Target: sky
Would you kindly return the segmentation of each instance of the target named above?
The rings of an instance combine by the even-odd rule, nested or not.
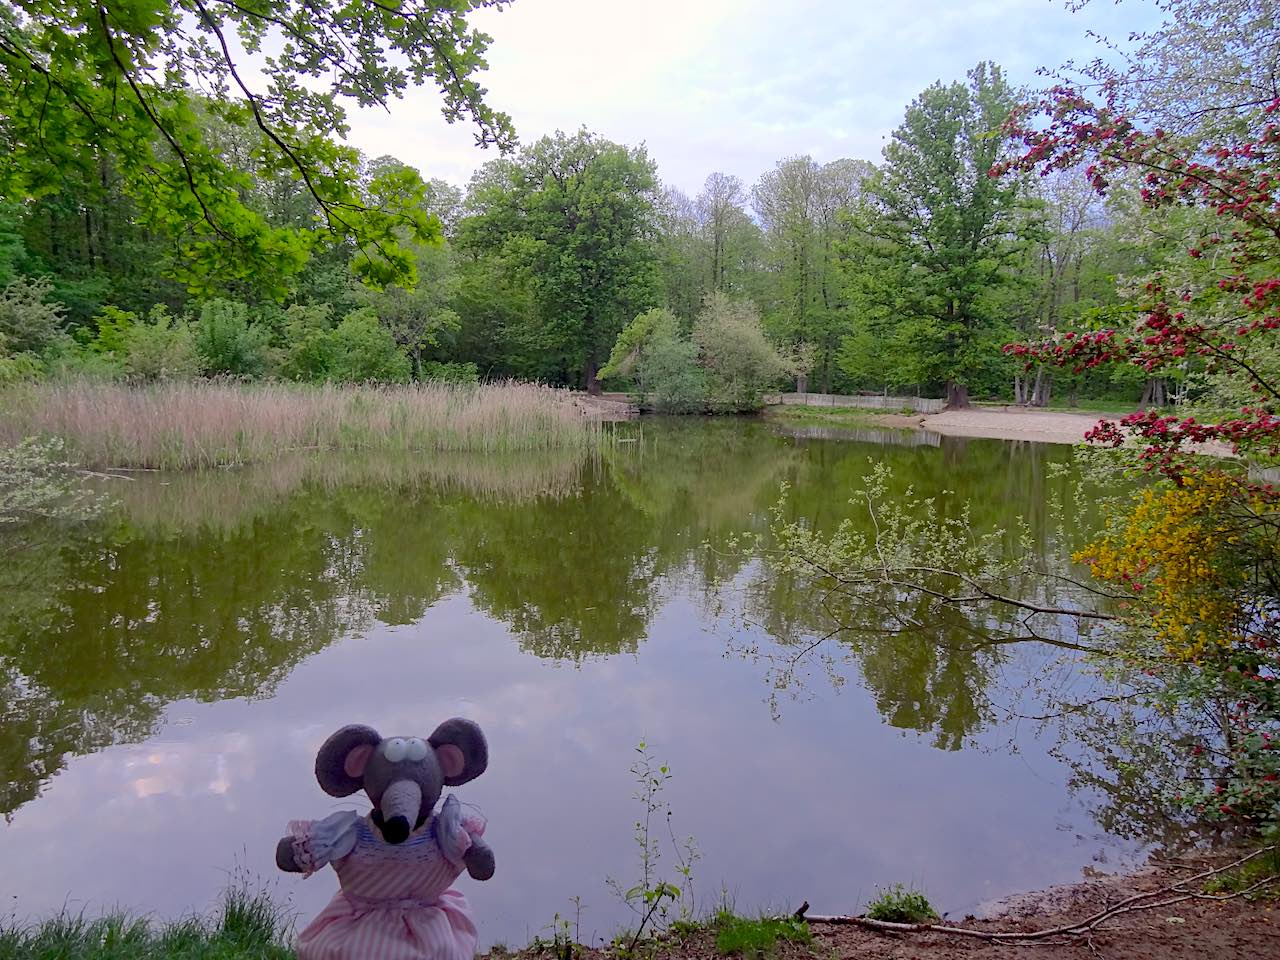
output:
[[[711,171],[731,173],[749,185],[783,157],[808,154],[820,163],[844,157],[878,160],[886,138],[900,122],[906,105],[931,82],[960,80],[978,60],[993,60],[1005,69],[1014,85],[1042,83],[1036,68],[1091,58],[1105,52],[1087,33],[1091,30],[1119,42],[1158,21],[1150,0],[1094,0],[1074,14],[1059,0],[544,0],[517,0],[503,11],[481,10],[472,21],[493,38],[484,77],[490,105],[511,115],[522,144],[558,130],[585,128],[619,143],[646,144],[664,182],[694,196]],[[383,109],[352,110],[349,141],[372,156],[390,154],[432,176],[464,185],[477,167],[498,154],[475,147],[471,126],[443,122],[436,88],[423,86]]]

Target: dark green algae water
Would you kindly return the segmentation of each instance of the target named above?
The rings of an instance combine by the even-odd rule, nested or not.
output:
[[[1083,867],[1119,863],[1134,847],[1099,827],[1095,796],[1069,789],[1069,770],[1051,755],[1056,733],[1010,714],[1036,715],[1042,681],[1074,682],[1062,651],[1037,645],[985,648],[938,635],[823,644],[836,663],[801,669],[782,690],[772,669],[830,627],[812,596],[730,548],[733,535],[766,529],[783,481],[790,485],[786,513],[827,529],[850,512],[848,497],[873,460],[891,463],[896,487],[940,493],[948,511],[967,500],[980,527],[1020,514],[1041,528],[1050,496],[1064,492],[1074,452],[1067,447],[868,431],[837,436],[743,420],[647,422],[622,428],[641,438],[580,461],[552,457],[289,460],[251,469],[110,481],[118,506],[101,529],[53,532],[45,550],[5,560],[11,586],[0,602],[0,898],[0,916],[41,917],[66,906],[94,913],[117,906],[167,919],[208,908],[236,877],[259,877],[305,920],[337,887],[331,870],[304,881],[276,874],[271,854],[288,821],[361,805],[324,796],[311,775],[315,747],[340,724],[363,720],[389,733],[425,735],[444,716],[472,716],[491,738],[491,770],[457,792],[486,813],[499,871],[486,885],[462,879],[486,942],[523,943],[581,904],[581,935],[609,936],[630,917],[604,881],[636,879],[634,748],[641,737],[674,774],[664,790],[677,836],[696,838],[695,892],[708,908],[726,891],[743,911],[811,902],[814,912],[856,911],[881,885],[902,881],[925,889],[940,909],[963,914],[987,899],[1078,878]]]

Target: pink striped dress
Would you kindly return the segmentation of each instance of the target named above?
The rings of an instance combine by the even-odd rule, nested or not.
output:
[[[478,936],[464,895],[448,887],[464,870],[463,857],[475,837],[483,835],[485,820],[477,815],[463,816],[459,802],[450,794],[440,812],[399,845],[386,843],[368,819],[348,810],[319,821],[294,821],[289,824],[295,858],[307,876],[331,862],[342,887],[322,912],[300,933],[297,946],[298,960],[473,960]]]

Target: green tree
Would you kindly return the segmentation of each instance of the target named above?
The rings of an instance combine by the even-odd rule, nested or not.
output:
[[[811,364],[798,371],[797,390],[808,390],[807,376],[815,367],[825,392],[830,390],[836,369],[835,359],[843,333],[847,332],[848,315],[837,265],[839,241],[848,231],[846,211],[859,200],[871,165],[863,161],[837,160],[822,166],[807,156],[786,158],[759,179],[752,192],[754,208],[765,231],[769,260],[776,283],[762,305],[767,328],[777,341],[795,349],[807,344]]]
[[[442,335],[457,330],[460,325],[458,314],[449,306],[459,285],[452,250],[446,245],[417,245],[412,249],[416,259],[417,285],[411,288],[390,285],[381,290],[369,290],[362,296],[399,347],[408,353],[415,379],[423,379],[423,361],[426,352],[440,345]]]
[[[884,151],[884,162],[867,184],[869,204],[861,221],[861,254],[874,283],[857,286],[862,311],[900,319],[912,332],[898,342],[911,348],[919,382],[944,383],[949,406],[966,406],[971,384],[1004,377],[997,346],[1007,337],[996,312],[993,293],[1016,278],[1011,266],[1021,246],[1014,234],[1024,202],[1021,179],[990,177],[992,167],[1007,156],[1007,141],[1000,129],[1014,107],[1014,93],[997,66],[983,62],[969,72],[969,83],[933,84],[913,101]]]
[[[468,26],[467,15],[500,0],[424,0],[329,7],[302,0],[69,0],[2,0],[0,15],[0,197],[42,198],[67,182],[97,182],[106,161],[145,227],[172,239],[183,279],[208,294],[214,279],[238,278],[280,289],[284,280],[299,271],[324,233],[354,244],[356,271],[376,282],[411,278],[414,264],[399,242],[405,234],[420,242],[440,235],[439,222],[421,212],[422,179],[404,169],[371,178],[359,177],[359,154],[334,139],[345,133],[345,103],[386,104],[412,84],[433,82],[443,94],[446,120],[473,119],[479,143],[506,146],[514,140],[509,118],[488,108],[476,79],[490,38]],[[296,177],[314,202],[323,227],[272,225],[249,201],[256,177],[223,153],[207,121],[209,117],[255,132],[248,155],[256,175]],[[265,70],[247,71],[247,57],[260,54]]]
[[[501,160],[485,166],[473,181],[467,203],[472,213],[459,228],[461,244],[497,255],[522,274],[532,294],[538,326],[532,345],[544,358],[547,375],[592,391],[598,390],[598,372],[626,321],[655,301],[656,275],[651,243],[658,186],[654,165],[644,150],[611,143],[583,130],[571,136],[558,132],[527,147],[515,161]]]

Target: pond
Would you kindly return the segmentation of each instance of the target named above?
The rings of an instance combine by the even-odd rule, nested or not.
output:
[[[1071,448],[883,432],[832,438],[751,421],[641,422],[635,439],[579,461],[551,457],[288,460],[249,470],[111,481],[119,505],[102,530],[64,534],[25,564],[0,609],[1,914],[38,918],[65,906],[94,913],[117,906],[167,919],[209,909],[226,886],[248,877],[307,918],[337,889],[332,870],[304,880],[275,871],[272,852],[288,821],[361,805],[324,796],[312,777],[315,748],[338,726],[360,720],[389,733],[424,735],[451,714],[475,718],[491,740],[490,771],[456,792],[486,813],[499,872],[488,884],[460,879],[480,924],[482,943],[522,944],[580,908],[581,939],[612,935],[630,916],[605,883],[637,879],[635,749],[640,739],[673,773],[663,792],[676,838],[695,838],[694,890],[705,907],[727,894],[744,911],[810,902],[815,913],[857,911],[880,885],[901,881],[923,888],[941,909],[961,916],[987,899],[1078,878],[1083,867],[1121,863],[1135,847],[1098,826],[1096,796],[1073,790],[1053,732],[1034,722],[1046,677],[1059,686],[1082,680],[1057,649],[1035,646],[984,648],[931,637],[825,644],[837,662],[796,672],[781,689],[775,668],[829,628],[812,598],[731,547],[735,534],[765,530],[786,481],[788,514],[827,528],[849,512],[849,494],[874,460],[891,464],[896,482],[939,494],[952,508],[967,500],[982,525],[1022,513],[1037,527],[1073,469]],[[664,822],[662,870],[675,867]]]

